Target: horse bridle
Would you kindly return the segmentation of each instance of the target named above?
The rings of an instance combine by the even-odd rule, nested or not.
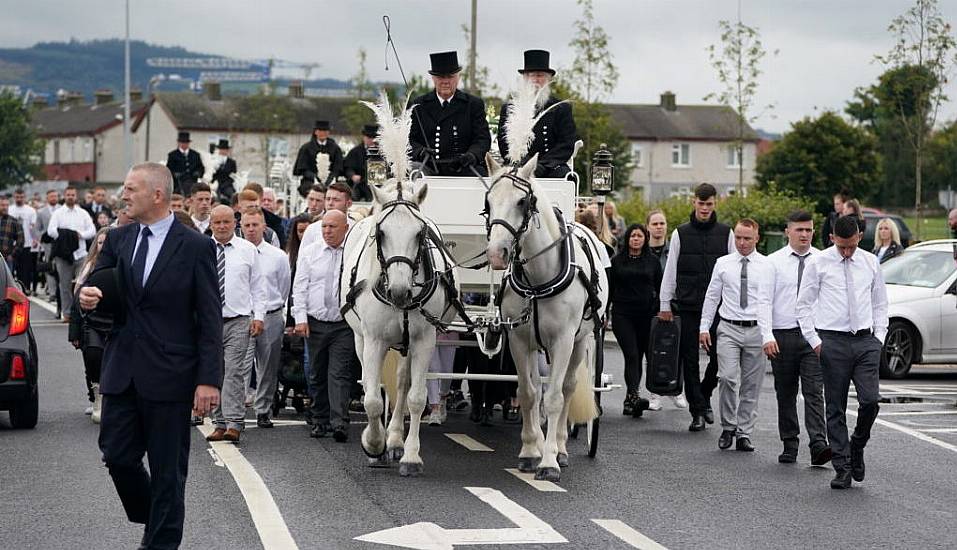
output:
[[[531,182],[517,175],[517,167],[504,173],[493,181],[486,191],[484,205],[484,210],[480,213],[485,219],[487,238],[490,238],[492,227],[499,224],[513,236],[513,242],[514,256],[517,257],[520,248],[519,241],[527,229],[534,215],[538,214],[537,199],[533,191]],[[488,196],[496,184],[504,179],[509,180],[515,188],[523,192],[525,196],[518,201],[523,206],[521,223],[518,228],[501,218],[491,218]]]
[[[382,205],[382,216],[376,224],[375,230],[376,252],[381,270],[381,280],[385,289],[389,288],[388,269],[391,265],[398,263],[406,264],[411,268],[413,281],[418,274],[424,252],[428,227],[418,214],[419,208],[417,204],[403,198],[400,185],[397,198]],[[415,257],[410,259],[406,256],[398,255],[386,258],[382,249],[382,240],[383,232],[380,225],[399,207],[407,207],[414,217],[422,222],[422,227],[416,237],[417,244]],[[414,303],[408,307],[415,307]],[[395,307],[399,306],[389,303]]]

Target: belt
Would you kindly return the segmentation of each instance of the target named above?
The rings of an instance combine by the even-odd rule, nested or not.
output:
[[[777,328],[773,329],[773,332],[799,332],[801,331],[800,327],[792,327],[790,328],[783,328],[779,329]]]
[[[321,320],[316,318],[312,316],[308,316],[308,320],[312,322],[314,322],[322,324],[334,324],[345,323],[345,320],[329,321]]]
[[[758,325],[757,320],[733,320],[729,319],[721,318],[722,321],[729,323],[736,326],[743,327],[753,327]]]
[[[818,333],[826,335],[834,336],[838,336],[859,337],[869,336],[873,334],[873,329],[862,329],[857,331],[845,331],[823,330],[818,330]]]
[[[227,322],[232,321],[237,319],[249,317],[248,315],[238,315],[236,316],[228,317],[224,317],[222,321]]]
[[[283,309],[284,309],[284,306],[280,306],[280,307],[274,309],[266,312],[268,314],[273,314],[279,312]]]

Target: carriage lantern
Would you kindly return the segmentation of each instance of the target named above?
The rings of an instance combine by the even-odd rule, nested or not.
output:
[[[377,145],[370,146],[367,153],[366,170],[368,184],[373,186],[380,187],[385,183],[388,177],[388,165],[381,153]]]
[[[608,149],[606,144],[602,143],[594,155],[591,167],[591,190],[593,194],[597,195],[602,199],[612,191],[614,171],[614,166],[611,161],[613,156]]]

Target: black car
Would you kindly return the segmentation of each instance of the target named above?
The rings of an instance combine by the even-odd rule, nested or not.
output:
[[[872,251],[875,245],[875,234],[877,225],[883,218],[890,218],[897,224],[900,234],[901,243],[905,248],[910,245],[913,237],[911,231],[900,216],[889,214],[879,214],[865,211],[864,216],[866,223],[866,229],[862,240],[859,246],[863,249],[868,251]]]
[[[0,306],[0,411],[9,410],[11,426],[18,429],[31,429],[36,426],[38,418],[38,360],[37,345],[30,323],[30,302],[4,261],[0,261],[0,288],[4,294]]]

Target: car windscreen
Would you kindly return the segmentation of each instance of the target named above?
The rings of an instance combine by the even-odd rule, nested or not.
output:
[[[952,254],[948,252],[929,250],[907,250],[902,254],[882,264],[884,280],[888,284],[892,284],[928,288],[935,288],[944,282],[955,270],[955,262]]]

